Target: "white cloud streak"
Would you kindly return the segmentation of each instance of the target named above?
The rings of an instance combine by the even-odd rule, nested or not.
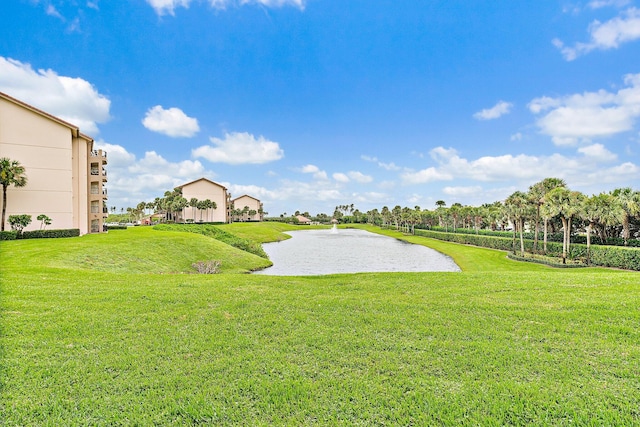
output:
[[[241,6],[255,4],[271,8],[289,6],[297,7],[302,10],[305,6],[305,0],[205,0],[201,0],[196,3],[208,3],[209,6],[216,9],[224,9],[230,6],[237,5]],[[148,4],[152,7],[158,16],[169,15],[174,16],[177,8],[189,8],[191,4],[195,0],[146,0]]]
[[[579,42],[572,46],[567,46],[560,39],[555,39],[551,42],[559,49],[566,61],[571,61],[594,50],[606,50],[619,48],[622,44],[640,39],[640,10],[632,6],[619,16],[603,23],[597,20],[593,21],[589,26],[588,31],[591,39],[587,42]],[[596,6],[604,2],[595,2]]]
[[[478,120],[491,120],[499,118],[502,116],[510,113],[513,106],[513,104],[505,101],[499,101],[496,105],[490,108],[482,110],[474,114],[473,117]]]
[[[141,123],[148,129],[154,132],[160,133],[172,137],[191,137],[198,133],[200,129],[198,123],[197,119],[189,117],[179,108],[173,108],[165,109],[161,106],[157,105],[148,110],[145,117]]]
[[[82,133],[93,135],[99,133],[98,124],[107,122],[110,118],[110,100],[95,89],[93,85],[84,79],[61,76],[51,69],[46,70],[40,69],[36,71],[29,64],[0,56],[0,90],[15,98],[25,102],[79,127]]]
[[[212,137],[210,139],[213,145],[207,145],[196,148],[192,150],[192,156],[196,158],[203,158],[211,162],[225,163],[234,165],[241,164],[262,164],[278,160],[284,156],[284,152],[277,142],[270,141],[261,136],[256,138],[251,134],[244,132],[233,132],[226,133],[224,139]]]

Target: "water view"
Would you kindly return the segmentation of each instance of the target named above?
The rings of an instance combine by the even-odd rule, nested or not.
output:
[[[264,249],[274,265],[268,268],[254,273],[269,275],[319,275],[339,273],[376,272],[456,272],[461,270],[451,258],[432,249],[357,229],[334,229],[328,230],[309,230],[288,232],[293,238],[284,241],[264,244]]]

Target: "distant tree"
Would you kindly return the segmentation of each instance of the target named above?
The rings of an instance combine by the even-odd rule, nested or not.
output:
[[[3,195],[2,212],[0,231],[5,231],[5,221],[7,201],[7,188],[12,185],[16,187],[24,187],[27,183],[27,177],[25,173],[25,168],[16,160],[12,160],[5,157],[0,159],[0,183],[2,186]]]
[[[541,215],[541,208],[544,203],[545,195],[555,188],[562,187],[566,187],[565,181],[559,178],[546,178],[541,181],[530,186],[529,189],[528,196],[534,205],[536,210],[535,223],[534,227],[535,231],[533,251],[536,253],[538,249],[538,239],[539,223]],[[546,251],[546,240],[548,221],[546,219],[544,224],[545,238],[545,253]]]
[[[566,257],[570,250],[570,238],[571,234],[572,220],[580,211],[581,201],[584,197],[581,193],[570,190],[564,187],[559,187],[550,191],[545,197],[545,203],[542,210],[546,212],[548,217],[559,216],[562,222],[564,231],[563,242],[563,252],[562,256],[563,264],[566,263]]]
[[[615,198],[616,202],[622,209],[624,213],[622,222],[623,230],[623,237],[625,245],[628,245],[628,241],[630,237],[630,218],[639,214],[640,212],[640,193],[628,187],[616,189],[611,193]]]

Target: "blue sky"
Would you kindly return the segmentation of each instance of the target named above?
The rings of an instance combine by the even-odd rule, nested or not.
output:
[[[560,177],[573,189],[591,194],[626,186],[640,188],[640,2],[628,0],[540,1],[406,0],[402,1],[328,0],[6,0],[0,6],[0,90],[77,125],[109,153],[109,206],[126,207],[154,199],[176,186],[204,176],[226,186],[235,198],[246,193],[262,200],[269,215],[291,214],[296,210],[331,214],[336,205],[353,204],[362,211],[396,205],[433,209],[437,200],[473,205],[497,201],[544,178]]]

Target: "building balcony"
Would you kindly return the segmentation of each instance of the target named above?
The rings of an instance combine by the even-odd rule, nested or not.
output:
[[[107,154],[105,151],[99,150],[94,150],[90,152],[90,157],[92,158],[96,158],[100,159],[101,163],[104,165],[108,164],[107,163]]]

